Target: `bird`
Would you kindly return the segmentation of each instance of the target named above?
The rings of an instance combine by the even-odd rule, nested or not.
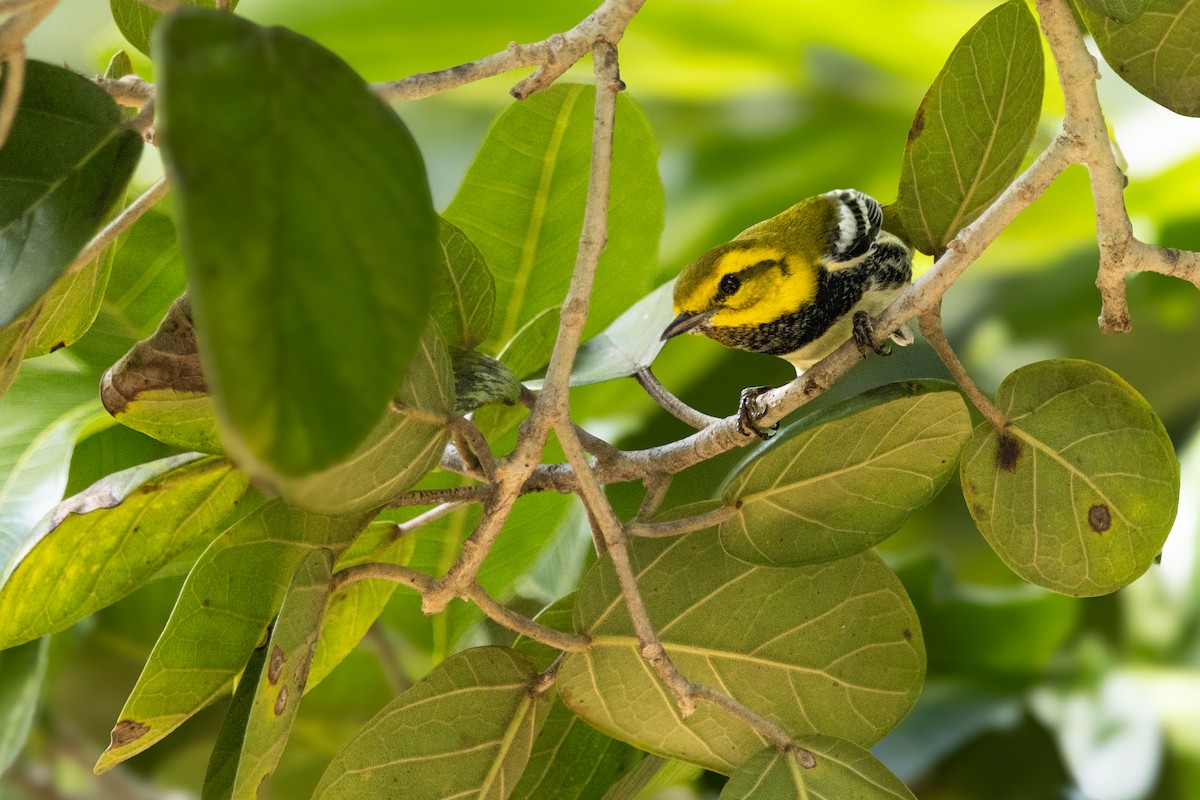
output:
[[[798,376],[852,337],[865,356],[868,349],[886,356],[891,348],[876,339],[870,320],[890,305],[911,281],[913,250],[904,237],[883,228],[884,208],[873,198],[852,188],[826,192],[801,201],[773,217],[749,227],[729,241],[709,249],[682,270],[673,289],[674,318],[661,333],[662,342],[685,333],[704,335],[730,348],[775,355],[795,365]],[[768,412],[756,400],[772,387],[750,387],[743,390],[739,407],[739,431],[765,439],[771,434],[756,423]],[[904,347],[914,340],[906,324],[886,337]]]

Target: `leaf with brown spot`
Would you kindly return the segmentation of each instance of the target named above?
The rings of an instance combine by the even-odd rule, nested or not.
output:
[[[113,728],[110,735],[110,747],[122,747],[140,738],[150,730],[150,726],[144,723],[129,719],[121,719]]]
[[[762,751],[750,759],[735,772],[721,792],[720,800],[810,800],[829,798],[833,800],[916,800],[910,790],[868,751],[849,742],[829,736],[813,735],[798,738],[796,744],[801,750],[789,754],[773,748]]]
[[[902,221],[916,248],[926,254],[940,254],[958,231],[974,220],[1014,179],[1034,134],[1041,109],[1044,81],[1041,42],[1038,26],[1023,0],[1009,0],[987,14],[960,39],[919,107],[904,150],[897,204]]]
[[[960,473],[969,508],[978,528],[1005,563],[1025,580],[1074,597],[1112,593],[1143,574],[1160,551],[1176,515],[1181,477],[1171,442],[1155,412],[1131,386],[1103,366],[1083,361],[1053,360],[1029,365],[1012,373],[1001,385],[995,402],[1010,423],[1001,436],[987,421],[979,424],[963,454]],[[1006,447],[1019,453],[1017,459],[1004,454]]]

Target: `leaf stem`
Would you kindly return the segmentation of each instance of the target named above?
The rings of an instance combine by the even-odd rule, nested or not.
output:
[[[984,393],[972,379],[945,336],[941,315],[941,301],[934,308],[919,317],[919,326],[924,337],[942,361],[953,378],[975,406],[997,431],[1002,431],[1009,423],[1006,417]]]
[[[125,232],[166,194],[168,187],[165,178],[160,178],[113,219],[87,243],[62,275],[63,278],[76,274],[101,255],[103,251]]]
[[[724,505],[704,513],[679,519],[659,522],[636,521],[625,525],[626,536],[649,538],[663,538],[681,535],[713,527],[733,517],[738,511],[738,507],[731,505]]]

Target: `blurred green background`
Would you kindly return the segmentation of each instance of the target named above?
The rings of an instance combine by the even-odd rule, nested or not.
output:
[[[1024,584],[1009,573],[978,536],[954,485],[881,548],[905,582],[922,618],[930,657],[929,679],[919,706],[875,751],[923,800],[1079,798],[1110,800],[1200,798],[1200,375],[1194,349],[1200,338],[1200,292],[1153,274],[1130,282],[1133,333],[1105,338],[1096,327],[1094,218],[1085,171],[1075,166],[1018,219],[946,297],[946,329],[978,381],[990,392],[1017,366],[1050,357],[1088,358],[1111,367],[1145,395],[1162,417],[1184,465],[1179,516],[1158,567],[1113,597],[1073,601]],[[656,284],[672,276],[695,255],[810,194],[852,185],[886,202],[894,198],[903,143],[914,109],[958,38],[995,3],[984,0],[845,0],[649,0],[621,45],[622,76],[650,119],[661,144],[668,212]],[[53,639],[46,695],[26,755],[0,783],[0,798],[195,797],[223,707],[219,703],[156,747],[99,780],[89,770],[172,605],[181,577],[168,577]],[[594,8],[592,0],[455,0],[438,3],[392,0],[243,0],[237,11],[258,22],[290,26],[338,53],[370,81],[445,67],[568,28]],[[480,625],[454,638],[384,625],[305,702],[274,787],[276,798],[305,797],[326,763],[351,732],[439,656],[497,635]],[[1200,120],[1182,118],[1144,99],[1102,65],[1101,97],[1131,177],[1126,196],[1137,234],[1148,241],[1200,250]],[[155,215],[117,256],[145,270],[115,274],[98,327],[71,352],[101,370],[152,328],[183,282],[166,215]],[[507,104],[516,73],[397,108],[423,148],[438,209],[448,204],[492,117]],[[730,414],[742,386],[788,381],[791,368],[777,359],[731,352],[698,337],[682,337],[665,348],[655,367],[664,384],[704,412]],[[30,56],[96,74],[123,43],[102,0],[63,0],[28,42]],[[589,428],[627,448],[658,444],[688,433],[625,379],[576,391],[574,412]],[[70,492],[108,472],[161,455],[165,449],[126,429],[113,428],[85,439],[75,453]],[[902,377],[945,375],[933,354],[920,342],[888,360],[867,360],[819,402],[827,403]],[[571,514],[523,590],[531,612],[552,593],[543,572],[570,586],[586,553],[578,514]],[[740,453],[697,466],[674,484],[669,503],[709,497]],[[715,797],[721,781],[685,771],[658,798]],[[1048,93],[1037,149],[1057,131],[1062,104],[1047,54]],[[144,186],[162,170],[151,149],[137,179]],[[636,487],[614,487],[613,500],[628,511],[637,500]],[[150,62],[132,51],[139,74],[154,79]],[[567,79],[588,80],[588,64]]]

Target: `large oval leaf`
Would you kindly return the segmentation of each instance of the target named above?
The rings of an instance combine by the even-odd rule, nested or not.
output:
[[[804,766],[796,753],[785,753],[773,748],[760,752],[737,770],[721,792],[720,800],[745,800],[769,798],[773,800],[806,800],[824,798],[839,800],[916,800],[910,790],[868,751],[846,741],[827,736],[816,735],[798,738],[797,743],[815,758],[815,766]]]
[[[1006,564],[1025,580],[1074,597],[1110,593],[1141,576],[1159,553],[1175,518],[1180,489],[1180,470],[1170,439],[1154,411],[1130,385],[1103,366],[1085,361],[1053,360],[1029,365],[1012,373],[1000,386],[995,402],[1010,423],[1001,433],[981,422],[964,451],[961,472],[964,495],[977,526]]]
[[[190,300],[186,294],[174,302],[152,336],[136,344],[114,365],[106,371],[101,380],[100,395],[106,409],[118,422],[161,441],[178,447],[212,453],[223,452],[217,430],[213,401],[208,393],[197,347]]]
[[[109,95],[92,82],[68,70],[32,60],[26,66],[25,82],[16,118],[0,154],[0,328],[6,327],[50,289],[98,228],[128,182],[139,159],[143,142],[139,134],[121,127],[119,109]]]
[[[209,384],[232,438],[279,473],[293,476],[313,473],[350,454],[379,423],[401,383],[427,318],[438,270],[435,255],[437,226],[421,156],[404,124],[345,63],[310,40],[280,28],[262,28],[230,14],[187,9],[164,19],[158,28],[160,143],[173,184],[196,326]]]
[[[959,454],[971,431],[969,415],[961,395],[951,384],[929,381],[893,384],[875,389],[796,423],[734,470],[724,494],[724,503],[740,507],[737,514],[720,525],[721,541],[727,553],[751,563],[779,566],[813,563],[841,558],[873,546],[897,531],[913,511],[932,501],[955,472]]]
[[[129,43],[145,55],[151,55],[151,31],[163,14],[138,0],[110,0],[110,6],[113,19],[121,33]],[[205,8],[216,8],[216,0],[179,0],[183,4]],[[235,10],[238,4],[238,0],[229,0],[229,10]]]
[[[504,800],[526,764],[532,742],[542,724],[547,704],[545,697],[531,690],[538,672],[522,654],[504,648],[487,647],[465,651],[447,659],[422,680],[382,710],[347,743],[330,764],[313,795],[314,800],[393,798],[401,794],[410,800],[471,796],[480,800]]]
[[[6,610],[0,617],[0,649],[60,630],[124,597],[148,581],[177,554],[205,538],[232,511],[247,487],[247,478],[224,459],[188,454],[175,456],[115,473],[63,502],[30,533],[16,557],[14,571],[0,587],[0,602]]]
[[[571,276],[583,218],[591,154],[594,90],[591,86],[558,84],[509,107],[495,121],[444,217],[462,229],[484,254],[496,280],[497,319],[485,344],[494,353],[538,314],[563,302]],[[651,288],[665,208],[663,187],[657,173],[658,147],[646,118],[636,103],[623,94],[618,97],[613,149],[621,155],[613,162],[607,246],[598,267],[585,335],[594,335],[628,306],[629,298],[643,296]]]
[[[638,370],[651,364],[664,345],[661,334],[673,317],[672,295],[675,281],[667,282],[633,304],[604,331],[581,346],[574,362],[570,381],[572,386],[586,385],[634,375]]]
[[[1200,59],[1196,58],[1197,43],[1200,39],[1200,5],[1192,0],[1150,0],[1141,14],[1127,20],[1103,15],[1084,6],[1080,11],[1104,58],[1121,77],[1139,92],[1172,111],[1189,116],[1200,116]]]
[[[170,617],[112,731],[110,745],[98,761],[95,771],[102,772],[150,746],[224,692],[246,663],[280,605],[289,582],[300,561],[313,549],[324,548],[341,553],[366,523],[366,517],[320,517],[276,501],[265,505],[232,526],[210,544],[191,570]]]
[[[1034,134],[1041,109],[1044,80],[1041,40],[1037,25],[1024,0],[1010,0],[987,14],[959,41],[919,107],[910,130],[903,157],[898,198],[900,218],[917,249],[928,254],[940,254],[958,231],[976,218],[1015,178]]]
[[[354,513],[379,506],[416,483],[437,465],[447,438],[444,419],[455,403],[455,386],[449,355],[436,325],[430,323],[422,337],[399,394],[364,442],[347,458],[327,468],[302,477],[273,474],[269,468],[246,458],[242,465],[294,505],[322,514]]]
[[[825,564],[794,568],[771,568],[751,565],[724,554],[715,529],[672,539],[632,540],[630,550],[647,610],[673,663],[691,680],[719,688],[796,736],[822,731],[868,747],[888,732],[914,705],[923,681],[925,659],[918,619],[897,578],[872,551]],[[706,704],[684,721],[670,693],[643,660],[611,564],[603,559],[586,577],[576,601],[576,629],[593,637],[586,651],[566,655],[556,683],[560,696],[581,718],[610,735],[665,756],[682,759],[729,774],[769,743],[735,716]]]

